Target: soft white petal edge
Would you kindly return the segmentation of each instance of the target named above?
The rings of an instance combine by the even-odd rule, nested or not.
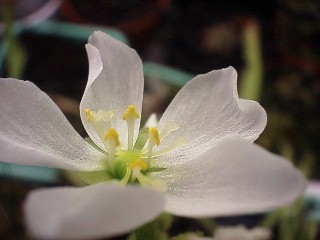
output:
[[[144,82],[143,75],[143,69],[141,60],[135,50],[117,40],[102,32],[96,32],[89,37],[89,42],[86,47],[89,61],[89,76],[86,88],[80,104],[80,111],[83,124],[90,137],[101,149],[106,149],[91,125],[86,121],[84,109],[88,108],[95,111],[102,110],[106,111],[110,110],[114,110],[114,117],[112,121],[112,127],[116,129],[119,133],[120,141],[123,145],[123,147],[127,147],[127,127],[126,122],[122,120],[122,116],[130,104],[135,106],[140,115],[141,114]],[[140,125],[140,119],[135,123],[135,135],[134,140],[137,137]]]
[[[103,65],[99,52],[99,50],[95,47],[88,43],[87,45],[86,43],[86,49],[88,57],[89,65],[88,81],[86,87],[85,91],[89,88],[94,81],[99,75],[102,71],[103,69]]]
[[[165,202],[162,194],[152,189],[134,186],[125,186],[118,184],[108,184],[102,183],[82,188],[68,187],[62,187],[50,189],[38,190],[31,193],[27,198],[24,208],[27,227],[31,235],[37,238],[44,239],[82,239],[112,236],[127,232],[153,219],[163,211]]]
[[[83,171],[98,170],[103,167],[103,154],[96,150],[83,140],[77,132],[73,128],[60,110],[49,97],[31,82],[7,78],[9,79],[0,79],[0,150],[1,154],[0,161],[22,165],[37,166],[41,166]]]
[[[162,172],[153,174],[155,178],[160,178],[168,183],[169,188],[167,194],[167,211],[176,215],[195,217],[236,215],[241,214],[261,212],[289,204],[297,198],[302,192],[305,186],[305,180],[301,173],[287,160],[269,152],[255,144],[242,140],[235,140],[221,143],[195,159],[186,163],[173,166]]]
[[[164,113],[159,122],[159,127],[160,133],[165,127],[167,122],[175,122],[180,128],[169,135],[158,147],[160,150],[169,146],[179,138],[187,143],[159,159],[159,162],[169,165],[176,164],[188,161],[198,156],[220,142],[235,139],[243,139],[253,142],[265,128],[267,120],[267,116],[265,111],[257,102],[249,100],[239,99],[237,91],[237,73],[233,67],[229,67],[224,69],[212,71],[206,74],[199,75],[186,84],[178,93]],[[155,148],[154,152],[158,151]]]
[[[156,113],[152,113],[148,118],[145,123],[145,127],[156,127],[158,123],[158,121]]]

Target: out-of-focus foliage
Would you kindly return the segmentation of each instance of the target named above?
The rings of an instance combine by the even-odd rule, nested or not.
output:
[[[7,66],[8,70],[8,75],[15,78],[21,78],[25,67],[26,57],[26,53],[24,49],[17,38],[14,31],[13,10],[9,5],[2,5],[0,12],[1,16],[0,18],[5,24],[4,38],[4,42],[2,46],[3,50],[7,52],[6,57]]]

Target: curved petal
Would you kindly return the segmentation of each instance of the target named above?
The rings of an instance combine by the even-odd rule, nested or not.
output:
[[[0,79],[0,150],[1,154],[0,161],[22,165],[42,166],[85,171],[102,169],[104,155],[87,144],[73,128],[60,110],[49,97],[32,83],[27,81],[22,81],[15,79]]]
[[[145,123],[145,127],[156,127],[158,123],[158,121],[156,113],[152,113],[148,118]]]
[[[100,147],[104,149],[104,146],[90,124],[87,123],[84,110],[88,108],[95,111],[102,110],[114,110],[114,117],[112,123],[112,127],[118,131],[121,142],[125,148],[127,145],[127,127],[126,122],[122,120],[122,116],[129,105],[134,105],[139,113],[141,114],[143,91],[143,84],[144,86],[142,63],[135,50],[114,39],[102,32],[95,32],[89,39],[89,44],[87,44],[87,50],[89,61],[89,79],[82,99],[80,105],[81,118],[85,128],[93,141]],[[139,129],[140,121],[136,121],[135,130],[135,135],[134,139],[136,139]],[[101,64],[103,67],[101,70]]]
[[[230,67],[225,69],[213,71],[203,75],[199,75],[185,85],[176,96],[163,115],[159,122],[159,128],[160,132],[164,129],[167,122],[175,122],[180,128],[169,135],[159,146],[159,150],[168,146],[178,138],[183,139],[187,143],[159,160],[169,164],[176,164],[184,162],[194,158],[203,153],[213,146],[223,141],[235,139],[244,139],[253,142],[265,128],[267,118],[264,110],[257,102],[249,100],[239,99],[237,91],[237,74],[234,68]],[[158,151],[155,148],[154,152]]]
[[[68,187],[61,187],[53,189],[36,190],[29,195],[27,199],[24,207],[27,226],[31,234],[36,237],[42,239],[80,239],[95,238],[114,235],[124,233],[137,227],[151,220],[163,211],[164,207],[164,198],[162,194],[151,189],[133,186],[125,186],[118,184],[108,184],[102,183],[82,188]]]
[[[169,189],[167,193],[167,199],[168,203],[166,209],[169,212],[177,215],[194,217],[215,216],[222,216],[260,212],[288,204],[295,200],[303,190],[305,185],[305,180],[299,171],[293,167],[291,163],[279,156],[272,154],[256,145],[243,140],[235,140],[219,144],[197,158],[184,164],[171,166],[166,170],[153,174],[155,178],[160,178],[168,183]]]

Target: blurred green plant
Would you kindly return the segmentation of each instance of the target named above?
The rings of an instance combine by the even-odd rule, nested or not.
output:
[[[133,232],[128,238],[128,240],[147,240],[145,239],[152,240],[167,240],[168,238],[168,231],[172,224],[173,219],[172,215],[168,214],[162,214],[157,218],[153,221],[141,227]]]
[[[316,240],[318,232],[319,225],[318,220],[311,217],[307,212],[307,204],[308,202],[303,196],[290,206],[286,208],[280,209],[272,212],[266,216],[261,225],[264,227],[271,228],[275,229],[276,235],[276,239],[283,240]],[[305,155],[304,160],[300,162],[300,166],[299,167],[306,177],[309,178],[312,172],[314,161],[312,155]],[[290,144],[284,142],[282,149],[282,155],[290,159],[293,159],[294,151]]]
[[[260,32],[258,23],[254,20],[249,20],[243,30],[243,53],[245,65],[244,69],[241,76],[240,96],[245,99],[249,99],[258,101],[260,100],[263,78],[263,66],[262,53],[260,39]]]
[[[274,239],[285,240],[316,240],[319,224],[317,220],[312,218],[306,214],[307,203],[306,199],[302,197],[289,207],[274,211],[267,215],[261,225],[270,229],[275,229]],[[259,101],[261,97],[261,93],[263,82],[263,62],[260,38],[259,27],[256,21],[250,21],[243,30],[243,49],[245,66],[242,75],[240,90],[240,97]],[[293,125],[291,117],[285,115],[281,112],[272,112],[269,114],[269,129],[260,141],[264,145],[270,148],[275,147],[280,150],[282,155],[289,159],[295,159],[296,154],[293,147],[287,139],[286,141],[284,132]],[[303,153],[300,162],[300,168],[308,179],[311,176],[314,163],[314,158],[312,154]]]
[[[7,70],[9,76],[16,78],[21,78],[23,74],[25,68],[26,60],[26,51],[20,43],[17,37],[15,27],[13,16],[13,7],[9,4],[4,4],[0,12],[2,21],[5,27],[4,30],[3,49],[1,50],[6,52],[6,56]]]

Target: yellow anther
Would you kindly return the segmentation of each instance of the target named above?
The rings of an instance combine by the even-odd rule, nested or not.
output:
[[[147,170],[148,168],[148,167],[147,163],[146,163],[140,159],[136,159],[135,161],[130,164],[130,168],[133,169],[137,168],[138,167],[142,170]]]
[[[160,139],[158,129],[155,127],[150,127],[149,130],[149,142],[151,138],[152,140],[155,143],[153,144],[159,145],[160,143]]]
[[[85,109],[85,113],[87,122],[91,123],[90,122],[92,121],[93,117],[90,109]]]
[[[123,120],[127,120],[131,118],[134,118],[139,119],[140,117],[140,116],[137,111],[134,105],[130,105],[125,112],[122,117]]]
[[[110,128],[107,132],[104,137],[104,140],[107,141],[112,140],[115,144],[115,146],[119,146],[120,145],[119,136],[118,132],[113,128]]]

